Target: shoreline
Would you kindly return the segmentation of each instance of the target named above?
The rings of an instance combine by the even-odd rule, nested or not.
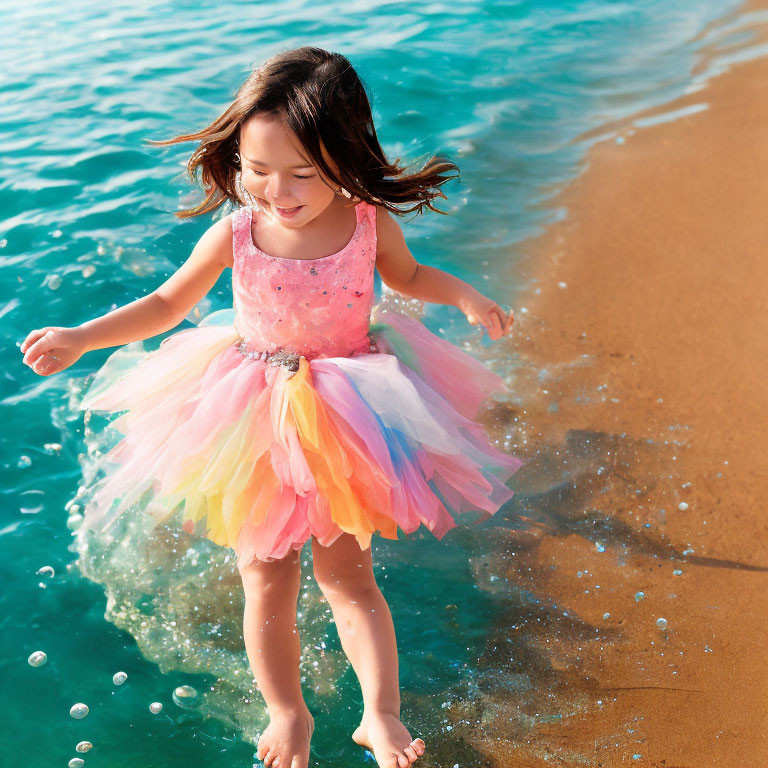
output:
[[[483,733],[471,735],[472,745],[496,766],[575,764],[587,759],[596,765],[761,766],[768,763],[768,743],[764,730],[768,673],[762,662],[768,634],[768,524],[763,500],[768,494],[768,389],[768,257],[768,57],[734,63],[699,90],[610,126],[623,141],[602,140],[590,148],[586,170],[545,205],[568,210],[568,216],[523,245],[522,275],[532,286],[516,311],[508,350],[520,359],[511,386],[523,404],[512,427],[516,454],[528,462],[517,475],[518,504],[511,510],[539,522],[520,531],[501,529],[492,567],[509,583],[531,591],[542,602],[527,622],[511,614],[493,628],[480,667],[492,663],[499,642],[513,643],[517,656],[537,659],[524,668],[533,687],[525,695],[503,697],[502,683],[482,695]],[[673,120],[637,128],[635,119],[705,103],[708,107]],[[527,732],[514,726],[521,711],[534,724]],[[739,13],[768,9],[768,2],[746,4]],[[759,39],[768,38],[768,29],[754,28]]]

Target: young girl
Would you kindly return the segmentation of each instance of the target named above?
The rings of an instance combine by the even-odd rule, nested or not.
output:
[[[475,417],[483,400],[506,385],[475,358],[430,332],[418,319],[373,305],[374,267],[384,283],[403,295],[459,308],[472,324],[482,323],[495,341],[508,332],[513,315],[460,279],[415,261],[393,216],[432,205],[454,164],[433,158],[422,170],[408,174],[387,160],[379,144],[364,86],[346,58],[310,46],[276,55],[249,76],[226,111],[205,130],[155,144],[200,140],[188,166],[192,180],[200,167],[207,197],[196,208],[178,213],[181,218],[210,213],[226,202],[240,206],[208,228],[183,266],[151,294],[77,327],[46,327],[31,331],[21,346],[25,363],[41,376],[63,371],[88,351],[146,339],[176,327],[213,286],[225,267],[231,268],[235,313],[223,325],[215,312],[199,325],[168,336],[156,350],[137,357],[118,348],[94,377],[80,407],[123,413],[110,424],[122,438],[104,457],[105,472],[83,524],[105,531],[130,505],[140,504],[161,523],[179,509],[184,530],[235,550],[247,600],[243,628],[248,658],[271,719],[258,742],[257,757],[275,768],[306,768],[314,722],[302,696],[299,671],[300,642],[295,619],[300,579],[299,549],[311,538],[315,577],[333,612],[341,643],[360,681],[365,708],[353,741],[370,749],[380,767],[405,768],[426,751],[401,722],[396,641],[390,612],[373,576],[370,543],[374,532],[393,540],[424,525],[439,539],[455,524],[454,514],[476,511],[486,520],[514,495],[505,483],[523,462],[493,447]]]

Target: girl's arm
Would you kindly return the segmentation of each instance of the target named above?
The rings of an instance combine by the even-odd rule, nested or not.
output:
[[[72,328],[49,326],[30,332],[19,349],[24,355],[23,362],[42,375],[50,375],[70,366],[86,352],[146,339],[171,329],[178,325],[215,284],[224,268],[232,265],[232,240],[231,217],[227,216],[214,223],[201,237],[186,262],[167,280],[150,294],[99,317]]]
[[[513,321],[513,312],[507,314],[498,304],[478,291],[474,287],[457,277],[442,270],[418,263],[408,249],[402,230],[391,214],[380,206],[377,213],[377,248],[376,267],[384,283],[398,293],[429,302],[456,306],[465,314],[472,325],[480,322],[488,329],[490,338],[496,340],[508,333]]]

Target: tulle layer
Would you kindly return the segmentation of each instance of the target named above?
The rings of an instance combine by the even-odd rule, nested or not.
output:
[[[423,524],[439,539],[457,523],[455,515],[480,510],[488,518],[514,495],[504,482],[522,465],[521,460],[491,446],[483,427],[472,419],[487,396],[506,389],[503,381],[472,356],[430,332],[420,321],[394,311],[372,315],[371,333],[380,352],[346,357],[300,358],[298,371],[243,356],[235,347],[239,337],[231,323],[203,325],[171,335],[152,353],[130,344],[117,350],[96,374],[80,408],[123,412],[109,423],[122,437],[103,458],[105,470],[86,510],[85,525],[105,530],[131,505],[139,504],[161,524],[180,508],[184,529],[236,550],[239,564],[281,558],[314,535],[325,546],[345,532],[355,535],[361,548],[368,548],[373,533],[396,540],[398,528],[408,535]]]

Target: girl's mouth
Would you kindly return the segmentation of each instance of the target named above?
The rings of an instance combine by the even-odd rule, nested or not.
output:
[[[275,210],[283,217],[290,218],[296,215],[300,211],[303,206],[298,206],[291,208],[281,208],[275,205]]]

